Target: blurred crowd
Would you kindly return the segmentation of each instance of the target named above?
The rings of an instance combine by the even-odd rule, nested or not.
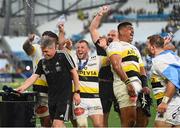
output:
[[[9,52],[5,50],[2,50],[1,48],[0,53],[0,59],[3,58],[1,59],[6,59],[7,60],[7,64],[5,64],[5,66],[1,68],[0,69],[0,73],[3,72],[8,72],[6,73],[12,72],[10,73],[14,72],[18,72],[16,73],[21,72],[25,69],[22,67],[22,62],[20,62],[18,58],[14,55],[12,55],[14,54]]]

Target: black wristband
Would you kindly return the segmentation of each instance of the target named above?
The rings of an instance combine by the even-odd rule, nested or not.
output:
[[[142,83],[142,87],[147,87],[147,76],[143,75],[141,75],[140,78]]]
[[[128,79],[127,79],[123,82],[127,85],[132,82]]]
[[[76,93],[80,94],[80,90],[76,90],[76,91],[73,92]]]

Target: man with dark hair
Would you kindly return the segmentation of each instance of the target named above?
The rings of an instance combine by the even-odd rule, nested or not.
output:
[[[154,97],[157,101],[157,110],[155,122],[155,127],[171,127],[175,126],[176,127],[180,127],[180,59],[173,51],[164,49],[164,44],[165,42],[163,38],[159,35],[153,35],[146,38],[148,39],[147,43],[148,53],[153,57],[152,61],[151,74],[151,83],[154,96]]]
[[[71,57],[64,51],[56,51],[57,44],[56,46],[57,41],[51,38],[45,37],[44,37],[41,42],[41,49],[44,56],[44,58],[39,61],[35,73],[29,78],[25,81],[23,85],[16,89],[18,90],[16,91],[23,92],[35,82],[40,76],[44,74],[46,78],[48,85],[48,103],[50,116],[53,122],[51,127],[64,127],[64,121],[68,119],[69,109],[70,104],[72,95],[72,79],[74,83],[74,87],[75,93],[74,91],[73,99],[76,104],[80,104],[79,87],[79,78],[73,61]]]
[[[42,38],[44,36],[48,36],[53,38],[58,41],[58,36],[54,33],[51,31],[46,31],[42,34]]]
[[[123,29],[125,27],[132,26],[132,23],[128,22],[123,22],[119,24],[117,28],[119,30]]]
[[[47,91],[48,93],[48,88],[46,80],[44,75],[40,75],[42,76],[33,84],[33,91],[37,92],[37,104],[35,106],[35,114],[40,118],[41,126],[46,127],[50,127],[51,125],[51,121],[49,116],[48,103],[48,96]],[[35,71],[38,63],[41,58],[43,57],[42,54],[40,46],[40,40],[41,38],[34,34],[30,34],[28,38],[23,45],[23,48],[27,55],[31,57],[32,58],[33,68],[34,73]],[[56,34],[50,31],[46,31],[42,34],[42,38],[47,37],[53,39],[57,42],[58,40],[58,38]]]
[[[121,123],[123,127],[132,127],[134,126],[143,127],[147,126],[148,122],[148,117],[150,113],[149,109],[142,107],[150,107],[149,105],[147,106],[148,102],[144,97],[146,96],[149,97],[150,90],[147,86],[147,80],[143,62],[141,58],[141,56],[137,48],[134,46],[129,43],[131,43],[133,39],[134,31],[131,23],[129,22],[123,22],[118,25],[118,27],[119,41],[112,42],[108,47],[106,51],[107,51],[108,56],[112,65],[114,80],[113,86],[115,95],[118,101],[120,109],[120,115]],[[137,100],[138,95],[141,94],[142,92],[142,96],[141,98]],[[136,100],[138,101],[136,104]]]

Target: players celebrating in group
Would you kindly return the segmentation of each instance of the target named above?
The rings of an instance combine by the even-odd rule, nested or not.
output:
[[[147,47],[149,55],[153,58],[152,61],[151,78],[149,83],[148,80],[142,58],[138,49],[132,44],[134,33],[133,25],[129,22],[122,22],[117,25],[117,30],[111,29],[107,35],[108,36],[102,36],[97,30],[100,24],[102,17],[109,12],[109,6],[103,6],[91,22],[89,29],[92,39],[96,47],[98,55],[91,56],[89,42],[85,40],[76,41],[76,54],[73,54],[72,49],[72,41],[65,39],[64,30],[64,23],[58,24],[59,32],[59,39],[55,38],[50,35],[43,36],[38,47],[42,50],[38,52],[44,56],[35,59],[37,59],[33,75],[25,81],[25,83],[16,90],[22,92],[32,85],[39,77],[44,75],[46,79],[48,87],[48,102],[49,112],[53,127],[64,127],[64,121],[68,120],[68,116],[69,114],[74,127],[88,127],[87,116],[91,119],[94,127],[108,127],[108,119],[112,104],[114,103],[115,112],[118,112],[122,127],[147,127],[151,115],[150,106],[152,102],[150,95],[150,83],[151,83],[154,96],[157,101],[157,112],[155,122],[156,127],[180,126],[180,58],[172,51],[164,49],[165,44],[169,43],[165,38],[160,35],[153,35],[147,38]],[[26,42],[24,48],[28,55],[32,55],[37,50],[37,46]]]

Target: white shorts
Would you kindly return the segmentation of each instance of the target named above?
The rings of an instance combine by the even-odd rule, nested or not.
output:
[[[132,106],[136,106],[136,102],[134,102],[130,101],[130,97],[129,97],[127,89],[127,85],[124,84],[124,81],[123,83],[120,79],[117,83],[117,80],[114,84],[113,82],[113,86],[114,94],[119,104],[119,107],[122,108]],[[131,83],[133,86],[137,95],[139,95],[137,94],[141,91],[142,87],[140,80],[136,79],[138,78],[133,77],[131,78],[129,78],[131,82]]]
[[[37,96],[37,103],[35,105],[35,112],[36,116],[41,117],[45,117],[49,115],[48,102],[48,94],[46,93],[38,93]]]
[[[134,87],[136,94],[137,96],[140,91],[141,93],[142,88],[142,84],[140,80],[138,79],[136,78],[138,77],[133,77],[129,78],[133,87]]]
[[[83,117],[81,116],[86,117],[93,115],[103,115],[103,112],[101,103],[100,98],[81,98],[81,103],[78,105],[73,104],[73,113],[74,119],[77,119],[79,117]],[[76,108],[83,108],[84,110],[84,112],[79,115],[75,114],[74,111]]]
[[[180,97],[178,96],[174,96],[171,100],[169,104],[168,103],[168,107],[165,113],[162,114],[164,115],[157,113],[156,112],[156,116],[155,121],[161,121],[166,122],[173,125],[180,125]]]

